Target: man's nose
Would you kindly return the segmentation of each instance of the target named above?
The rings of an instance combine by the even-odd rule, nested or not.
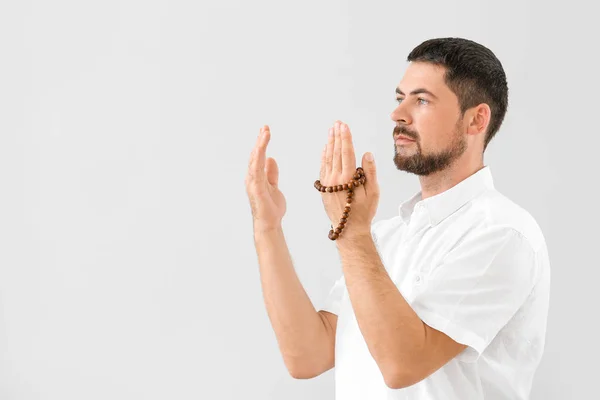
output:
[[[411,123],[412,122],[410,116],[410,115],[402,104],[399,104],[392,112],[389,117],[394,121],[398,123],[404,124],[406,125]]]

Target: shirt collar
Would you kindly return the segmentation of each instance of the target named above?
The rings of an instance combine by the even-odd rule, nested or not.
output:
[[[452,187],[443,192],[422,200],[422,192],[420,191],[404,202],[398,208],[399,214],[407,225],[415,207],[422,207],[428,214],[431,225],[434,226],[456,211],[471,200],[488,189],[495,189],[491,172],[489,165],[484,167]]]

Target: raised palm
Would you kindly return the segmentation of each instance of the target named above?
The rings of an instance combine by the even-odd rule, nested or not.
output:
[[[281,221],[286,211],[286,201],[283,193],[279,190],[278,185],[279,173],[276,161],[272,158],[266,158],[266,148],[270,139],[270,130],[268,126],[261,128],[261,133],[251,154],[247,173],[245,181],[246,191],[250,202],[254,225],[255,229],[264,230],[277,228],[281,225]]]

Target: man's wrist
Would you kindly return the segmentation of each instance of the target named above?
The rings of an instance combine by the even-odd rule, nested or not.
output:
[[[253,231],[255,236],[265,234],[282,231],[282,227],[281,223],[277,224],[265,224],[258,222],[255,221],[253,225]]]
[[[353,245],[357,244],[362,243],[367,240],[372,240],[373,238],[371,232],[370,227],[366,228],[359,228],[353,226],[352,229],[344,229],[342,233],[336,241],[339,245],[348,244]]]

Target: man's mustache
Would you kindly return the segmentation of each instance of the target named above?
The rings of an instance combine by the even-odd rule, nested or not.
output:
[[[406,129],[405,127],[395,127],[393,132],[393,136],[395,136],[401,134],[402,134],[414,140],[418,140],[418,135],[415,133]]]

